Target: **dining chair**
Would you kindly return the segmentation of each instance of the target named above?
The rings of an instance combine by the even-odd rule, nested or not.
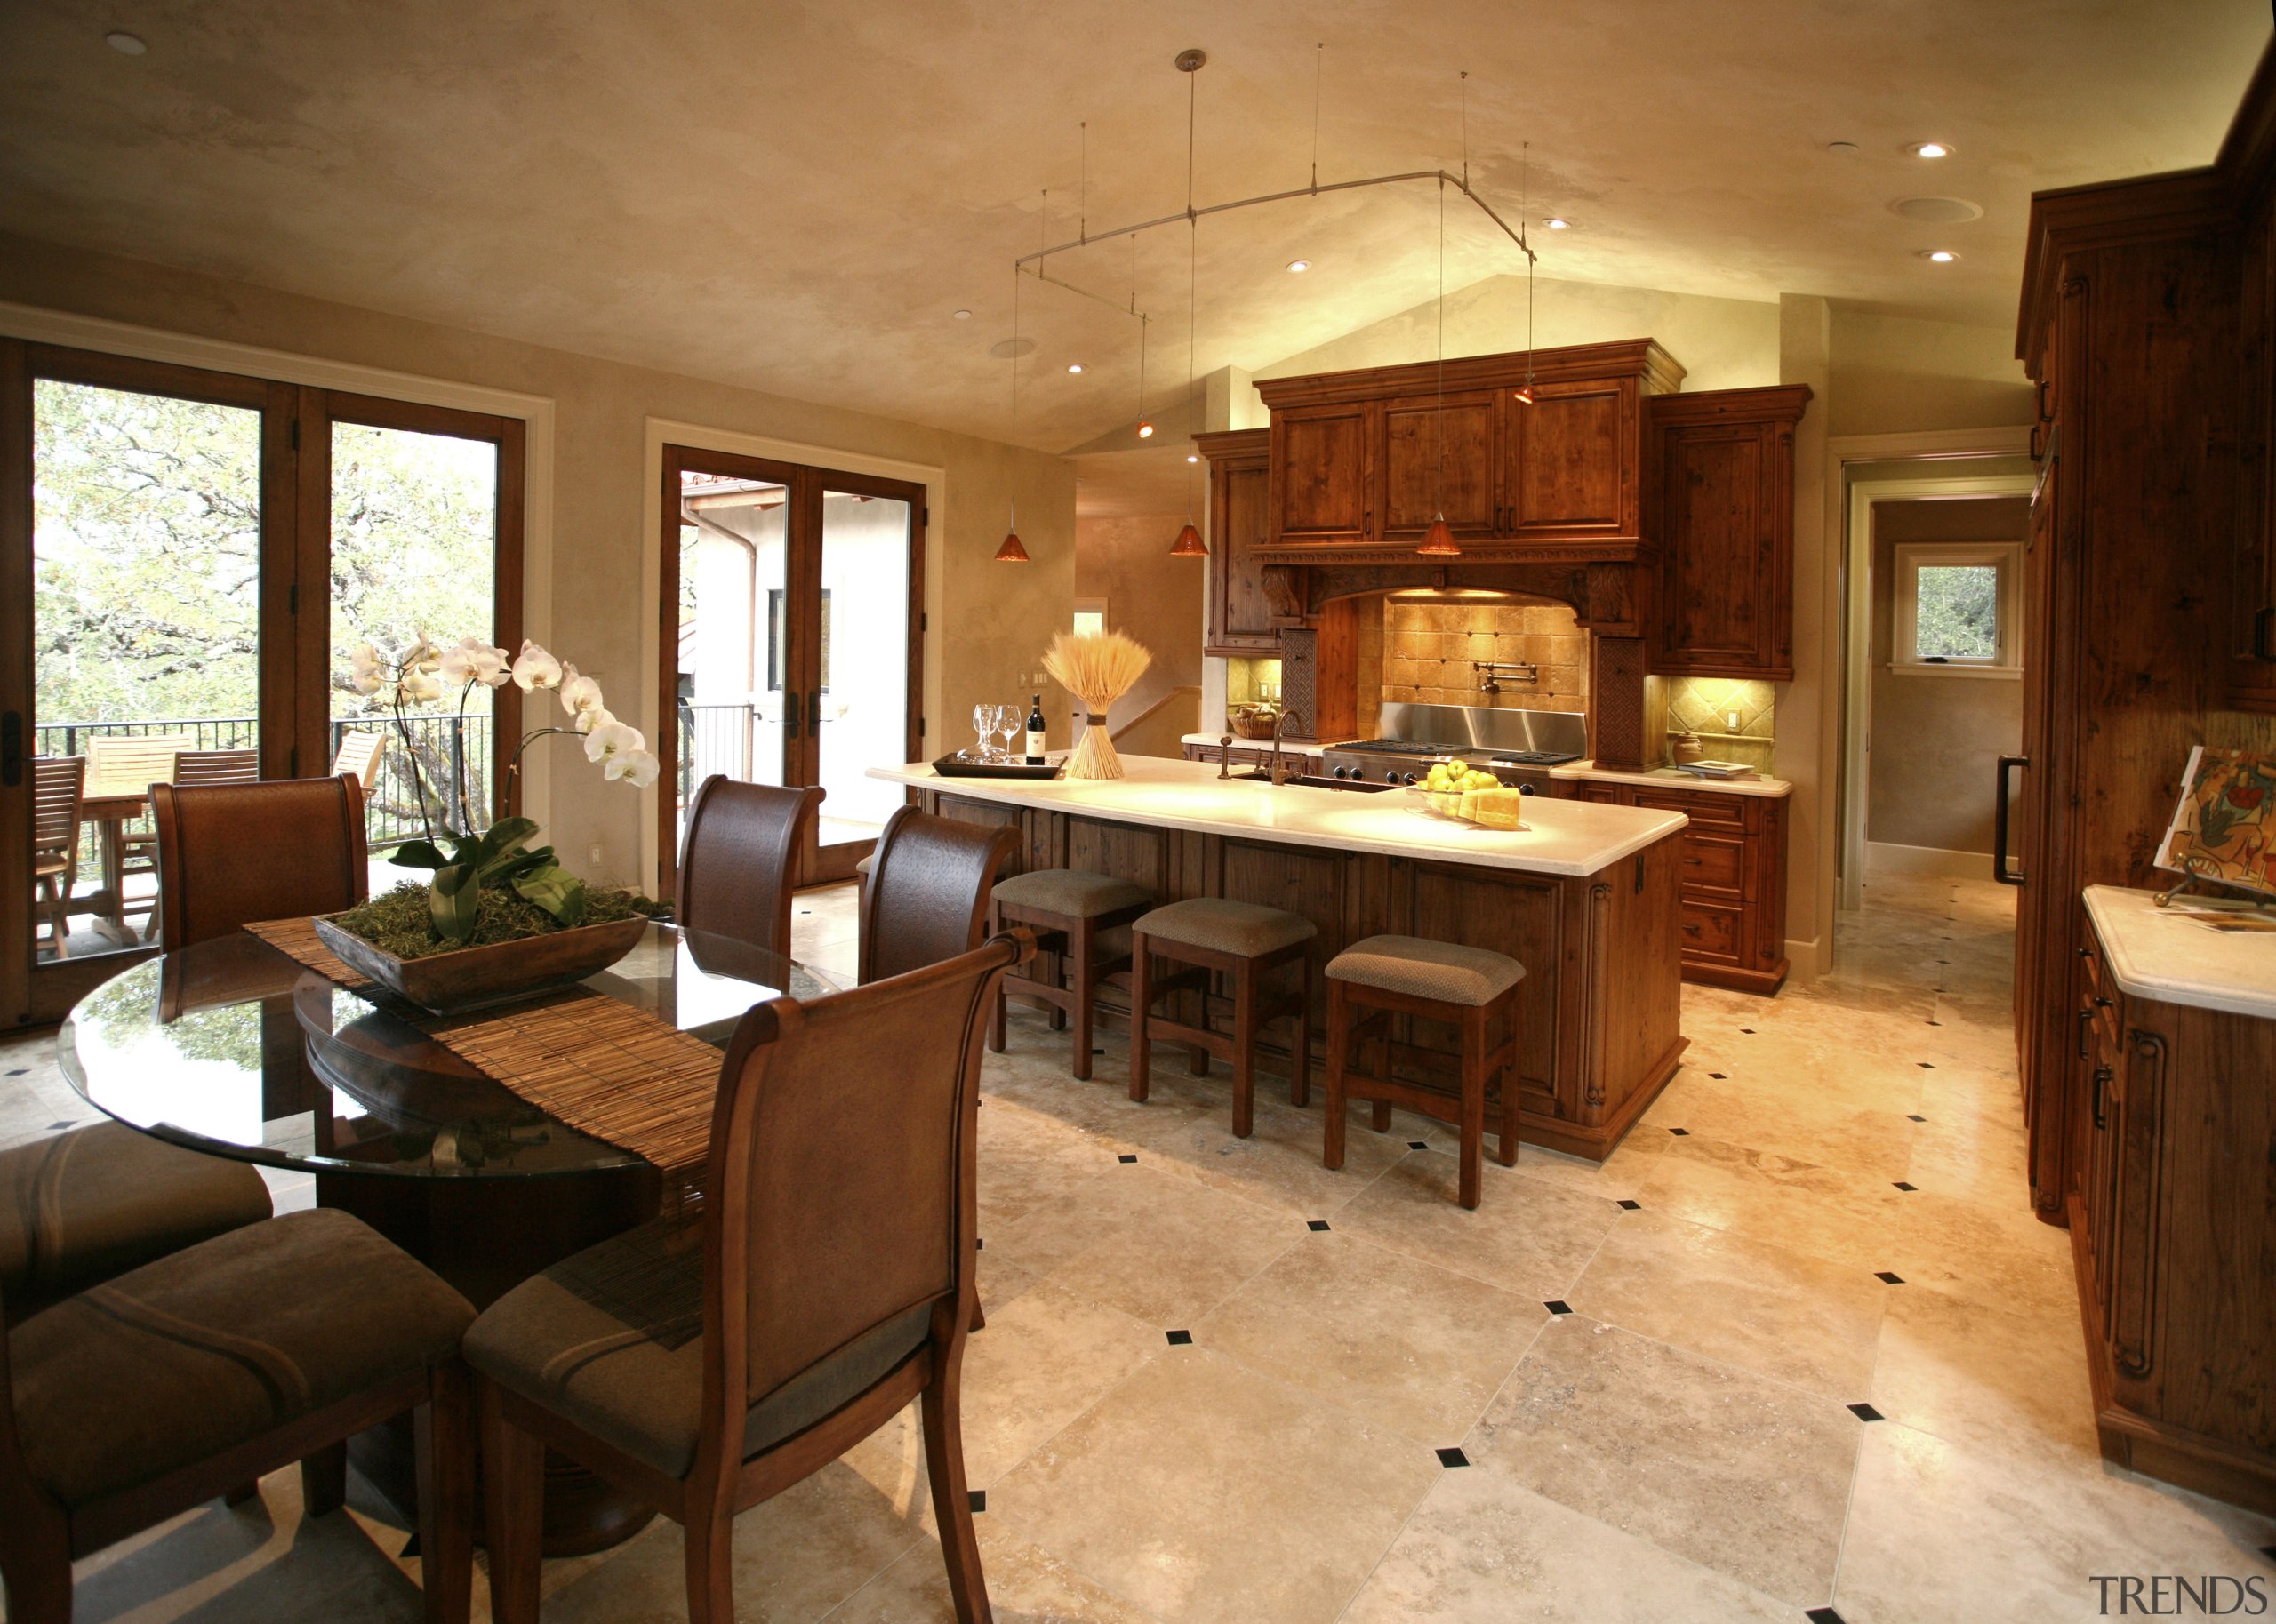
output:
[[[976,1303],[975,1123],[983,1022],[1002,973],[1033,953],[1033,937],[1019,932],[932,965],[805,1004],[788,997],[754,1006],[739,1022],[719,1074],[700,1217],[657,1220],[573,1257],[517,1287],[484,1312],[464,1340],[481,1416],[493,1616],[501,1624],[533,1624],[538,1616],[542,1482],[548,1446],[580,1461],[683,1525],[690,1624],[733,1624],[733,1519],[821,1468],[919,1398],[926,1465],[951,1596],[961,1624],[990,1619],[964,1472],[958,1395],[966,1328]]]
[[[733,938],[787,956],[790,950],[790,915],[793,884],[803,845],[825,793],[821,788],[788,788],[742,782],[716,773],[704,780],[691,804],[678,868],[675,922],[684,928]]]
[[[332,776],[350,776],[356,778],[367,797],[374,789],[378,768],[385,751],[388,737],[384,732],[348,731],[342,732],[331,768]]]
[[[36,916],[49,926],[52,952],[59,961],[68,956],[68,916],[72,889],[77,870],[82,796],[86,764],[84,757],[36,757],[33,764],[34,796],[33,860]]]
[[[179,786],[201,786],[220,783],[247,783],[260,779],[259,753],[256,749],[182,750],[176,756],[172,782]],[[127,834],[122,837],[126,872],[147,872],[155,870],[156,836],[155,831]],[[155,939],[160,925],[159,910],[153,907],[143,933],[145,940]]]
[[[338,911],[364,900],[369,892],[362,789],[353,778],[330,777],[196,787],[154,784],[151,794],[156,826],[162,946],[170,952],[232,932],[250,922]]]
[[[858,980],[864,985],[968,952],[982,940],[993,881],[1018,846],[1018,831],[1010,825],[990,828],[927,813],[911,805],[895,810],[878,838],[860,900],[857,951]]]
[[[72,1615],[72,1563],[219,1495],[236,1500],[264,1474],[301,1460],[309,1516],[328,1516],[341,1505],[346,1439],[406,1411],[413,1412],[425,1614],[430,1624],[458,1624],[470,1614],[473,1455],[467,1378],[456,1351],[474,1310],[457,1292],[347,1212],[319,1208],[239,1228],[98,1284],[25,1321],[0,1339],[0,1567],[11,1624],[68,1624]]]

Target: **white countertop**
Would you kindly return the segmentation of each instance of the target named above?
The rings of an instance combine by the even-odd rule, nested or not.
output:
[[[1711,780],[1668,767],[1642,771],[1629,771],[1600,768],[1585,760],[1549,769],[1552,780],[1580,780],[1631,784],[1678,791],[1698,791],[1782,798],[1791,794],[1791,782],[1767,777],[1735,780]]]
[[[941,777],[926,763],[869,769],[868,777],[1006,804],[1040,807],[1130,823],[1342,850],[1439,860],[1559,876],[1585,877],[1684,828],[1688,821],[1679,813],[1535,796],[1526,805],[1524,831],[1492,831],[1447,821],[1415,810],[1414,799],[1397,790],[1374,794],[1217,779],[1215,764],[1125,755],[1122,780],[1071,781]]]
[[[2112,980],[2128,995],[2160,1002],[2276,1020],[2276,933],[2222,932],[2153,907],[2152,892],[2091,885],[2082,894]],[[2177,909],[2190,903],[2186,893],[2173,904]]]

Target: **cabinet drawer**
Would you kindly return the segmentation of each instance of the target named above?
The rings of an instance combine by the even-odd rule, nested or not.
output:
[[[1724,828],[1743,828],[1747,824],[1748,798],[1704,793],[1637,789],[1634,804],[1640,807],[1681,813],[1690,819],[1695,825],[1711,825]]]
[[[1744,938],[1744,911],[1737,906],[1695,900],[1687,895],[1681,902],[1682,957],[1736,964],[1742,961]]]
[[[1681,859],[1681,886],[1686,900],[1700,894],[1713,900],[1744,900],[1752,894],[1748,881],[1748,843],[1743,836],[1703,832],[1695,828],[1686,831]]]

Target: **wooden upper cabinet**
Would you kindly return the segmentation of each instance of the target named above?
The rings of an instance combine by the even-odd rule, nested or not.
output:
[[[2276,714],[2276,189],[2264,193],[2245,229],[2241,255],[2240,372],[2243,386],[2240,468],[2240,506],[2234,524],[2234,591],[2227,612],[2231,628],[2228,697],[2235,708]]]
[[[1254,556],[1270,529],[1268,430],[1258,429],[1200,435],[1196,438],[1209,466],[1209,548],[1205,652],[1214,655],[1249,656],[1278,653],[1279,636],[1262,586],[1262,566]]]
[[[1640,532],[1639,447],[1640,433],[1639,380],[1627,378],[1605,381],[1537,382],[1530,406],[1505,390],[1503,396],[1508,422],[1503,483],[1504,513],[1500,532],[1521,539],[1637,538]]]
[[[1662,396],[1647,404],[1652,473],[1647,526],[1660,548],[1658,632],[1651,668],[1660,673],[1787,681],[1792,680],[1792,588],[1793,433],[1811,395],[1806,385]]]
[[[1316,546],[1363,546],[1374,539],[1372,432],[1380,408],[1373,402],[1322,404],[1277,414],[1270,434],[1270,492],[1272,535],[1279,541]]]
[[[1456,535],[1466,539],[1495,535],[1499,527],[1495,474],[1501,428],[1498,391],[1485,390],[1418,398],[1392,399],[1381,409],[1379,464],[1382,470],[1380,534],[1390,539],[1419,538],[1441,509]]]

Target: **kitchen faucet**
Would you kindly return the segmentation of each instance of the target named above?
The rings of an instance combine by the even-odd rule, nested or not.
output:
[[[1282,736],[1289,714],[1284,710],[1274,717],[1271,738],[1270,781],[1275,788],[1283,787],[1289,775],[1283,759]]]

